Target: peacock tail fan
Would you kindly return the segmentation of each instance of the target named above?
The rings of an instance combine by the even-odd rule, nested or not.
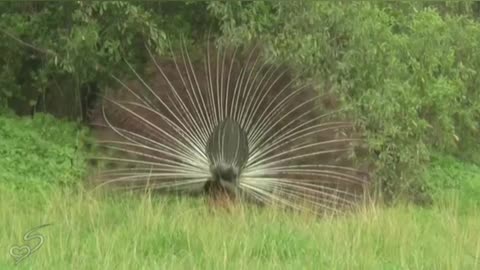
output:
[[[352,154],[362,141],[352,121],[347,120],[329,92],[322,94],[284,64],[279,64],[263,57],[259,46],[214,48],[210,44],[201,58],[191,57],[185,46],[169,57],[158,57],[147,47],[151,60],[146,71],[141,74],[128,64],[135,79],[126,82],[114,76],[120,89],[107,91],[93,115],[94,135],[101,150],[95,158],[104,164],[94,178],[97,185],[131,190],[142,189],[195,195],[226,192],[236,199],[256,202],[265,205],[278,205],[293,209],[336,212],[353,206],[362,200],[369,183],[366,173],[353,166]]]

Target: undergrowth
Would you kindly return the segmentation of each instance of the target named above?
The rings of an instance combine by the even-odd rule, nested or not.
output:
[[[69,185],[77,183],[85,174],[87,165],[83,148],[83,143],[87,135],[87,130],[80,127],[77,123],[58,120],[51,116],[43,114],[36,114],[34,118],[0,115],[0,183],[15,189],[26,189],[49,188],[53,186]]]

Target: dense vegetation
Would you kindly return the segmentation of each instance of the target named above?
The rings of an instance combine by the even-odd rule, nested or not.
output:
[[[0,46],[0,108],[9,108],[21,115],[43,112],[72,119],[82,119],[86,117],[89,105],[97,92],[111,85],[109,73],[122,74],[125,68],[124,59],[140,68],[146,59],[144,44],[153,47],[160,55],[183,38],[189,43],[201,43],[208,34],[224,42],[243,43],[261,39],[267,54],[277,59],[284,59],[303,73],[305,80],[314,80],[320,89],[335,90],[366,136],[369,150],[368,157],[377,188],[387,199],[405,195],[410,199],[424,201],[429,198],[429,188],[438,184],[427,183],[423,175],[432,155],[437,152],[455,155],[469,161],[479,163],[480,92],[478,92],[480,63],[480,38],[479,5],[475,2],[450,3],[446,2],[426,3],[338,3],[318,1],[291,1],[269,2],[254,1],[202,2],[89,2],[79,1],[65,3],[51,2],[4,2],[0,4],[0,35],[2,39]]]
[[[87,134],[86,130],[77,124],[69,122],[61,122],[49,115],[37,114],[34,119],[24,118],[13,116],[0,116],[0,163],[0,177],[2,184],[13,189],[34,190],[78,183],[79,179],[85,176],[86,171],[85,148],[83,143]]]
[[[158,268],[245,269],[256,268],[279,269],[480,269],[480,145],[479,141],[480,115],[480,1],[344,2],[306,1],[214,1],[210,2],[134,1],[0,2],[0,207],[0,227],[6,229],[0,235],[0,269],[147,269]],[[366,137],[369,152],[358,157],[359,161],[367,157],[379,196],[398,202],[394,207],[385,207],[380,200],[350,215],[320,220],[301,215],[296,217],[271,209],[258,209],[240,204],[232,213],[214,212],[199,200],[126,194],[107,194],[82,188],[88,173],[88,109],[95,101],[95,95],[113,85],[109,75],[128,76],[124,59],[140,70],[147,59],[145,44],[163,54],[183,40],[193,48],[200,47],[209,35],[220,42],[239,44],[261,41],[266,54],[275,60],[289,62],[321,91],[333,90]],[[39,251],[16,266],[7,251],[13,245],[22,245],[25,231],[42,223],[54,223],[41,231],[47,240]],[[413,207],[410,203],[434,202],[428,207]]]
[[[480,166],[465,163],[445,155],[434,156],[430,167],[423,176],[432,185],[430,191],[436,203],[432,207],[424,208],[401,203],[393,207],[385,207],[381,204],[367,205],[355,213],[338,217],[318,219],[308,215],[294,215],[272,208],[260,209],[241,204],[229,212],[210,208],[199,199],[143,195],[127,193],[108,193],[83,189],[81,185],[70,185],[84,178],[81,152],[85,152],[85,146],[78,143],[85,134],[75,123],[58,120],[48,115],[37,114],[34,119],[0,116],[1,155],[0,188],[0,249],[4,251],[0,257],[0,269],[249,269],[459,269],[479,269],[480,262]],[[33,227],[48,223],[53,224],[38,231],[45,237],[45,242],[37,252],[16,266],[7,251],[14,245],[34,244],[23,239],[25,233]]]

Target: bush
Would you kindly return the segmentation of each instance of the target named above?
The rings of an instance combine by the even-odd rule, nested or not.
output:
[[[160,53],[165,51],[168,41],[175,44],[179,35],[186,37],[188,43],[201,39],[209,30],[220,42],[245,43],[254,40],[263,40],[268,55],[290,63],[305,74],[304,79],[315,79],[319,86],[331,88],[339,95],[351,115],[365,134],[369,150],[368,158],[379,191],[388,198],[405,197],[412,199],[424,198],[430,187],[426,182],[423,173],[434,151],[442,151],[480,162],[478,135],[480,119],[480,77],[477,73],[480,68],[480,24],[476,19],[480,18],[480,5],[472,1],[459,3],[441,2],[337,3],[311,0],[307,1],[243,1],[178,3],[168,2],[70,2],[61,4],[44,2],[19,3],[1,2],[0,29],[2,37],[0,61],[0,107],[6,103],[18,113],[48,111],[56,115],[73,117],[84,116],[91,94],[110,85],[110,72],[121,77],[126,68],[123,59],[133,64],[135,68],[142,68],[147,56],[142,43],[150,45]]]
[[[118,1],[96,2],[75,1],[63,3],[43,2],[0,3],[0,35],[2,39],[0,61],[0,106],[7,104],[19,114],[29,114],[37,111],[53,113],[58,116],[67,116],[73,118],[85,117],[88,103],[91,96],[110,85],[112,70],[119,77],[128,69],[125,59],[136,68],[142,67],[148,54],[144,47],[145,43],[161,54],[167,47],[167,33],[171,43],[175,44],[178,36],[183,35],[189,40],[194,37],[197,31],[202,32],[202,23],[209,23],[202,14],[206,14],[205,3],[195,3],[191,4],[164,2],[155,2],[134,3]]]
[[[454,157],[443,154],[434,154],[432,157],[432,161],[424,177],[425,177],[428,187],[436,205],[441,205],[446,206],[453,201],[458,202],[458,209],[462,212],[468,211],[471,209],[478,209],[480,206],[480,166],[459,161]]]
[[[33,118],[24,118],[13,116],[0,116],[0,181],[3,185],[19,189],[46,188],[53,185],[71,185],[76,183],[85,175],[86,169],[85,149],[83,144],[87,131],[75,123],[58,120],[48,115],[38,114]]]
[[[223,39],[238,41],[260,38],[268,45],[271,54],[301,67],[312,77],[316,77],[328,82],[344,99],[358,123],[364,130],[370,150],[370,161],[374,166],[376,186],[389,198],[405,195],[412,199],[422,198],[428,186],[422,176],[433,150],[459,154],[468,149],[470,153],[476,153],[480,148],[477,140],[480,117],[480,92],[476,90],[479,84],[480,55],[477,49],[480,41],[480,23],[464,16],[441,16],[437,9],[405,6],[400,10],[368,3],[337,3],[310,1],[301,3],[295,2],[211,3],[209,7],[213,15],[222,20]]]

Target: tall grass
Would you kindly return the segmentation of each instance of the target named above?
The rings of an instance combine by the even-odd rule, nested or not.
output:
[[[461,213],[454,198],[450,204],[426,209],[405,205],[388,208],[377,206],[368,206],[356,213],[343,216],[319,219],[309,216],[283,212],[273,209],[258,209],[246,206],[233,208],[229,211],[209,208],[201,199],[179,199],[146,195],[90,193],[81,190],[59,189],[45,193],[32,194],[24,191],[11,192],[0,188],[0,244],[0,269],[262,269],[480,269],[480,209],[476,208]],[[24,244],[22,237],[30,228],[46,223],[54,224],[39,230],[45,237],[44,245],[33,255],[16,265],[8,252],[11,246]]]

